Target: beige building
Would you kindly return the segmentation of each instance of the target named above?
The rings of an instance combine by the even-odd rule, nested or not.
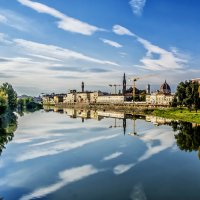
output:
[[[77,94],[75,93],[68,93],[63,99],[63,103],[75,103],[77,98]]]
[[[170,94],[154,93],[153,93],[149,95],[146,95],[146,102],[147,104],[158,105],[171,105],[169,104],[173,101],[174,95]]]
[[[89,103],[90,101],[90,92],[80,92],[75,94],[77,95],[76,98],[76,102],[79,103]]]
[[[54,95],[45,95],[42,97],[42,101],[43,105],[54,105],[55,104],[54,99]]]
[[[90,103],[97,103],[97,101],[98,97],[103,95],[103,93],[99,91],[97,92],[91,92],[90,95]]]
[[[63,100],[66,95],[62,94],[56,94],[58,95],[54,95],[53,99],[55,104],[63,103]]]
[[[171,94],[171,89],[169,85],[168,85],[166,81],[161,85],[161,86],[159,91],[155,92],[151,94],[146,95],[146,102],[147,104],[156,105],[170,105],[170,104],[173,100],[175,95]]]
[[[106,95],[102,96],[98,96],[97,101],[97,103],[124,103],[125,99],[126,98],[122,95]]]

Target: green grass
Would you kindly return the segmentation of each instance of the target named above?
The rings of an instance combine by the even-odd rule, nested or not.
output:
[[[198,110],[197,114],[196,111],[192,111],[190,112],[189,110],[185,109],[178,108],[172,109],[173,108],[169,109],[163,110],[158,109],[154,110],[153,113],[154,115],[166,118],[172,119],[185,121],[190,122],[196,123],[200,124],[200,110]]]

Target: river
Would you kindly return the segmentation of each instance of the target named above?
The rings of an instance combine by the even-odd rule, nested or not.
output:
[[[22,116],[18,116],[15,122],[17,127],[12,124],[13,130],[6,127],[2,128],[0,137],[2,151],[0,159],[0,199],[9,200],[28,200],[32,199],[59,200],[167,200],[191,200],[200,200],[200,164],[199,157],[200,135],[200,126],[190,123],[173,121],[156,117],[148,116],[141,116],[125,115],[121,113],[109,111],[90,111],[67,109],[62,110],[56,109],[50,110],[46,109],[31,113],[27,113]]]

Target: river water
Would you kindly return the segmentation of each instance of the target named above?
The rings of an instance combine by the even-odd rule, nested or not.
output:
[[[90,111],[66,109],[62,110],[53,109],[55,110],[43,110],[32,113],[25,114],[17,119],[18,127],[13,130],[14,135],[10,136],[9,141],[1,140],[1,147],[5,146],[7,148],[2,149],[0,160],[0,197],[5,200],[27,200],[31,199],[60,200],[164,200],[185,200],[200,200],[200,164],[199,157],[200,135],[200,126],[193,124],[181,122],[174,122],[170,120],[148,116],[140,116],[124,115],[123,113],[103,111]],[[4,135],[8,132],[8,128],[1,129]],[[11,131],[5,137],[9,137]]]

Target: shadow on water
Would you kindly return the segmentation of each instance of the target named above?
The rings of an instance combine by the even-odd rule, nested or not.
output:
[[[198,156],[200,160],[200,125],[196,124],[188,123],[190,122],[172,122],[172,127],[175,132],[177,132],[175,135],[176,142],[178,147],[182,150],[191,152],[192,151],[198,151]]]
[[[14,113],[10,112],[5,113],[4,115],[0,116],[0,156],[2,152],[5,147],[6,144],[12,140],[14,136],[14,132],[16,131],[17,127],[17,117]],[[0,199],[1,200],[1,197]]]

